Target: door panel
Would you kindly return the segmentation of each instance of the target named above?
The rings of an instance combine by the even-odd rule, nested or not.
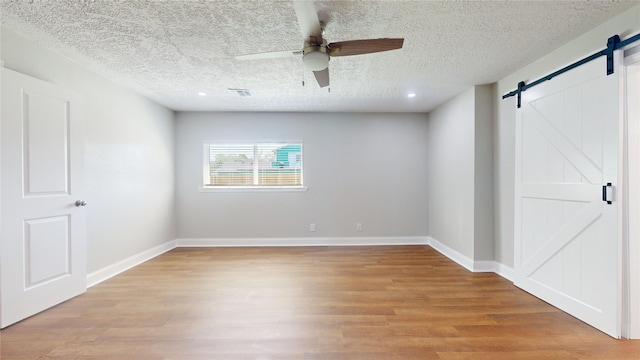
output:
[[[602,200],[602,185],[611,182],[614,190],[607,193],[609,197],[615,197],[618,184],[618,140],[620,124],[619,78],[617,74],[606,76],[606,59],[602,57],[529,90],[523,94],[523,104],[517,115],[515,262],[516,285],[614,337],[620,336],[619,306],[618,203],[608,204]]]
[[[83,193],[83,146],[82,127],[83,105],[82,97],[75,92],[2,68],[1,182],[0,186],[2,203],[1,207],[0,244],[1,327],[5,327],[86,291],[85,209],[74,205]]]
[[[49,281],[53,281],[71,274],[71,268],[69,252],[71,248],[71,241],[69,227],[69,216],[59,216],[49,218],[25,220],[24,238],[25,246],[25,266],[26,270],[25,279],[25,289],[29,289],[33,287]]]
[[[57,98],[27,91],[23,91],[23,99],[24,115],[22,119],[24,156],[23,161],[24,178],[25,182],[24,186],[25,196],[31,196],[61,194],[69,194],[68,178],[70,145],[68,136],[70,132],[69,113],[69,102],[65,99]]]

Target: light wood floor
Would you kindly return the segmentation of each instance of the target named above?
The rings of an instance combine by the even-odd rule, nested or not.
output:
[[[1,359],[230,359],[237,360],[298,359],[536,359],[640,359],[640,341],[615,340],[516,288],[509,282],[494,274],[469,272],[426,246],[399,246],[395,247],[332,247],[290,248],[176,249],[96,286],[83,295],[1,331]]]

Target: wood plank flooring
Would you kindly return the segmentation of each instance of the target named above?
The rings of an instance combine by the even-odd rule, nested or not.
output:
[[[91,288],[87,293],[1,331],[0,352],[2,360],[23,359],[213,359],[217,360],[322,359],[422,359],[458,360],[463,359],[640,359],[640,341],[615,340],[515,287],[505,279],[491,273],[471,273],[426,246],[370,247],[240,248],[178,248]]]

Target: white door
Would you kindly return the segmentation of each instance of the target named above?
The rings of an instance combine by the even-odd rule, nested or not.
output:
[[[75,200],[80,200],[83,193],[83,140],[81,131],[83,111],[82,98],[76,93],[58,86],[2,68],[1,79],[2,84],[0,143],[1,147],[0,214],[0,242],[1,328],[5,327],[86,291],[85,210],[80,202],[76,207]]]
[[[621,124],[619,75],[623,69],[619,60],[615,65],[616,74],[606,76],[606,57],[602,57],[523,92],[522,108],[518,110],[516,129],[515,264],[515,285],[614,337],[620,337],[620,324],[618,207],[621,196],[618,178],[618,148]],[[616,59],[622,59],[621,54],[616,52]]]

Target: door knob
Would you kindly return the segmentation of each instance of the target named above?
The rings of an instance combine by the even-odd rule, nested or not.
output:
[[[75,202],[75,206],[78,207],[85,206],[87,205],[86,201],[82,200],[76,200]]]

